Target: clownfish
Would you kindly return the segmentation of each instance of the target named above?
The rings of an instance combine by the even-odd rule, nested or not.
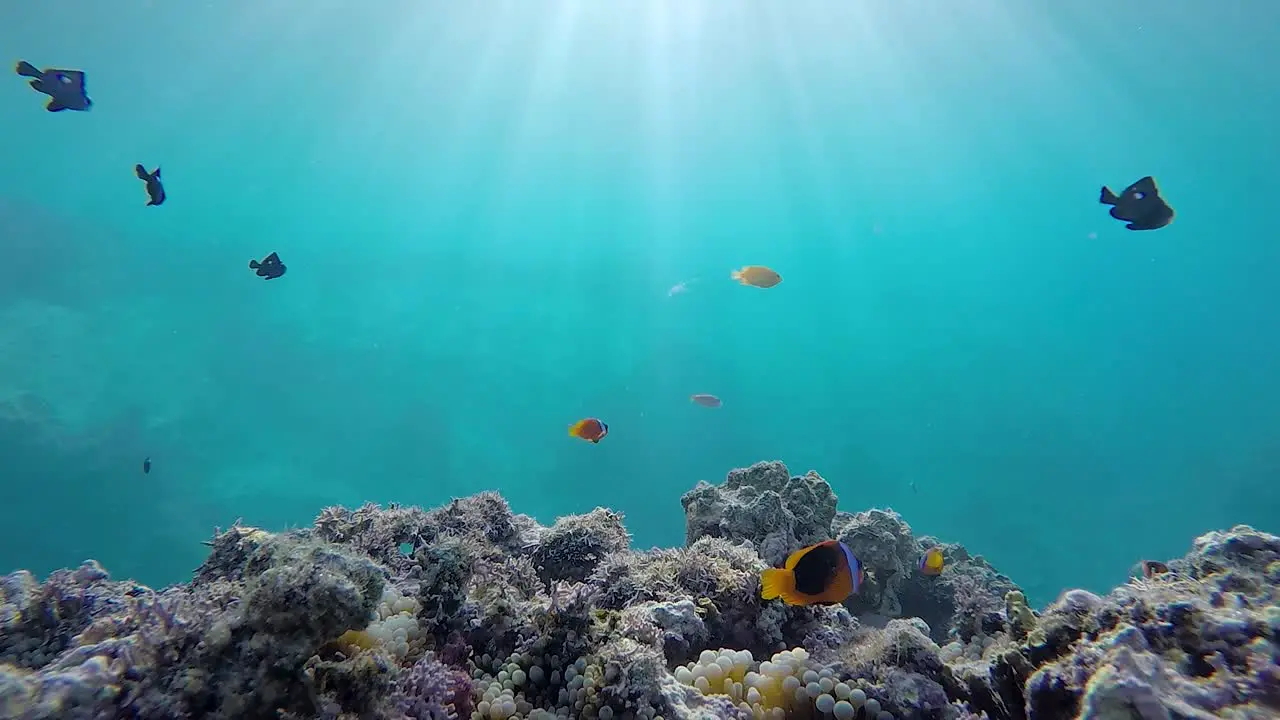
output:
[[[944,557],[942,551],[936,547],[932,547],[923,553],[918,563],[918,568],[923,575],[930,576],[936,576],[941,574],[944,566]]]
[[[600,420],[595,418],[586,418],[575,423],[569,427],[569,436],[586,440],[592,443],[598,443],[609,433],[609,428],[607,424]]]
[[[858,591],[865,575],[861,564],[844,543],[836,540],[828,540],[796,551],[787,558],[784,568],[770,568],[763,571],[761,577],[761,598],[767,600],[780,598],[789,605],[803,605],[839,603]]]
[[[1150,579],[1156,575],[1167,573],[1170,570],[1166,564],[1158,561],[1148,560],[1144,560],[1140,563],[1142,573],[1144,578]]]

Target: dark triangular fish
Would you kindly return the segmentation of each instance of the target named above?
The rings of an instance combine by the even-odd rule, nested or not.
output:
[[[1146,176],[1129,186],[1118,196],[1106,186],[1101,187],[1100,203],[1113,206],[1110,211],[1111,217],[1127,222],[1127,230],[1152,230],[1162,228],[1170,224],[1174,216],[1174,211],[1162,198],[1152,176]]]
[[[86,111],[93,105],[86,93],[85,76],[82,71],[51,68],[40,70],[27,61],[19,61],[16,66],[16,71],[19,76],[33,78],[28,85],[37,91],[50,96],[46,109],[51,112],[58,112],[67,110]]]
[[[281,261],[276,252],[272,252],[261,261],[253,260],[249,260],[249,268],[256,271],[256,275],[264,278],[268,280],[278,278],[285,274],[287,268]]]
[[[148,206],[156,206],[160,205],[165,201],[166,195],[161,180],[161,171],[158,166],[153,172],[148,173],[142,164],[136,164],[135,169],[136,176],[146,183],[145,188],[149,198]]]

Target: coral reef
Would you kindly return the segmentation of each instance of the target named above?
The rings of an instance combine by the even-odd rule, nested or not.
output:
[[[1104,596],[1073,589],[1037,613],[1014,582],[958,545],[920,537],[892,510],[838,511],[836,494],[816,472],[793,478],[780,462],[731,471],[723,485],[700,484],[684,496],[688,544],[675,549],[632,550],[622,516],[602,508],[543,527],[491,492],[457,500],[434,510],[400,507],[324,508],[312,527],[277,534],[239,525],[214,532],[208,557],[188,584],[157,590],[113,579],[92,560],[39,581],[24,571],[0,578],[0,719],[267,718],[346,720],[425,720],[757,718],[1064,720],[1071,718],[1280,718],[1280,539],[1243,526],[1203,536],[1163,574],[1133,580]],[[847,543],[868,571],[863,588],[839,606],[794,607],[759,599],[759,573],[800,547],[833,536]],[[948,561],[941,576],[925,577],[914,567],[921,551],[939,547]]]

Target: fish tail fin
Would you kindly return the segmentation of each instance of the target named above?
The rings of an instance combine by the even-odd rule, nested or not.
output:
[[[744,275],[741,270],[732,270],[730,278],[741,283],[745,283]]]
[[[151,177],[142,164],[136,164],[135,167],[135,172],[138,178],[142,180],[147,180]]]
[[[257,270],[261,267],[261,263],[256,260],[249,260],[249,269],[253,270]]]
[[[800,604],[796,595],[794,572],[785,569],[773,568],[768,568],[761,573],[761,599],[768,600],[780,598],[790,604]]]
[[[19,61],[17,64],[15,69],[17,74],[26,77],[38,78],[43,76],[40,70],[28,62],[26,61]]]
[[[571,437],[581,437],[581,432],[585,424],[585,421],[579,421],[569,426],[568,431],[568,435]]]
[[[1103,186],[1101,190],[1099,203],[1109,205],[1115,205],[1118,201],[1118,197],[1113,193],[1109,187]]]

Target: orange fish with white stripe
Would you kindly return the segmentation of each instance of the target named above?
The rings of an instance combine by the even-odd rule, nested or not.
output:
[[[587,418],[578,421],[569,427],[569,436],[579,438],[585,440],[594,444],[598,444],[609,432],[609,428],[607,424],[596,418]]]

